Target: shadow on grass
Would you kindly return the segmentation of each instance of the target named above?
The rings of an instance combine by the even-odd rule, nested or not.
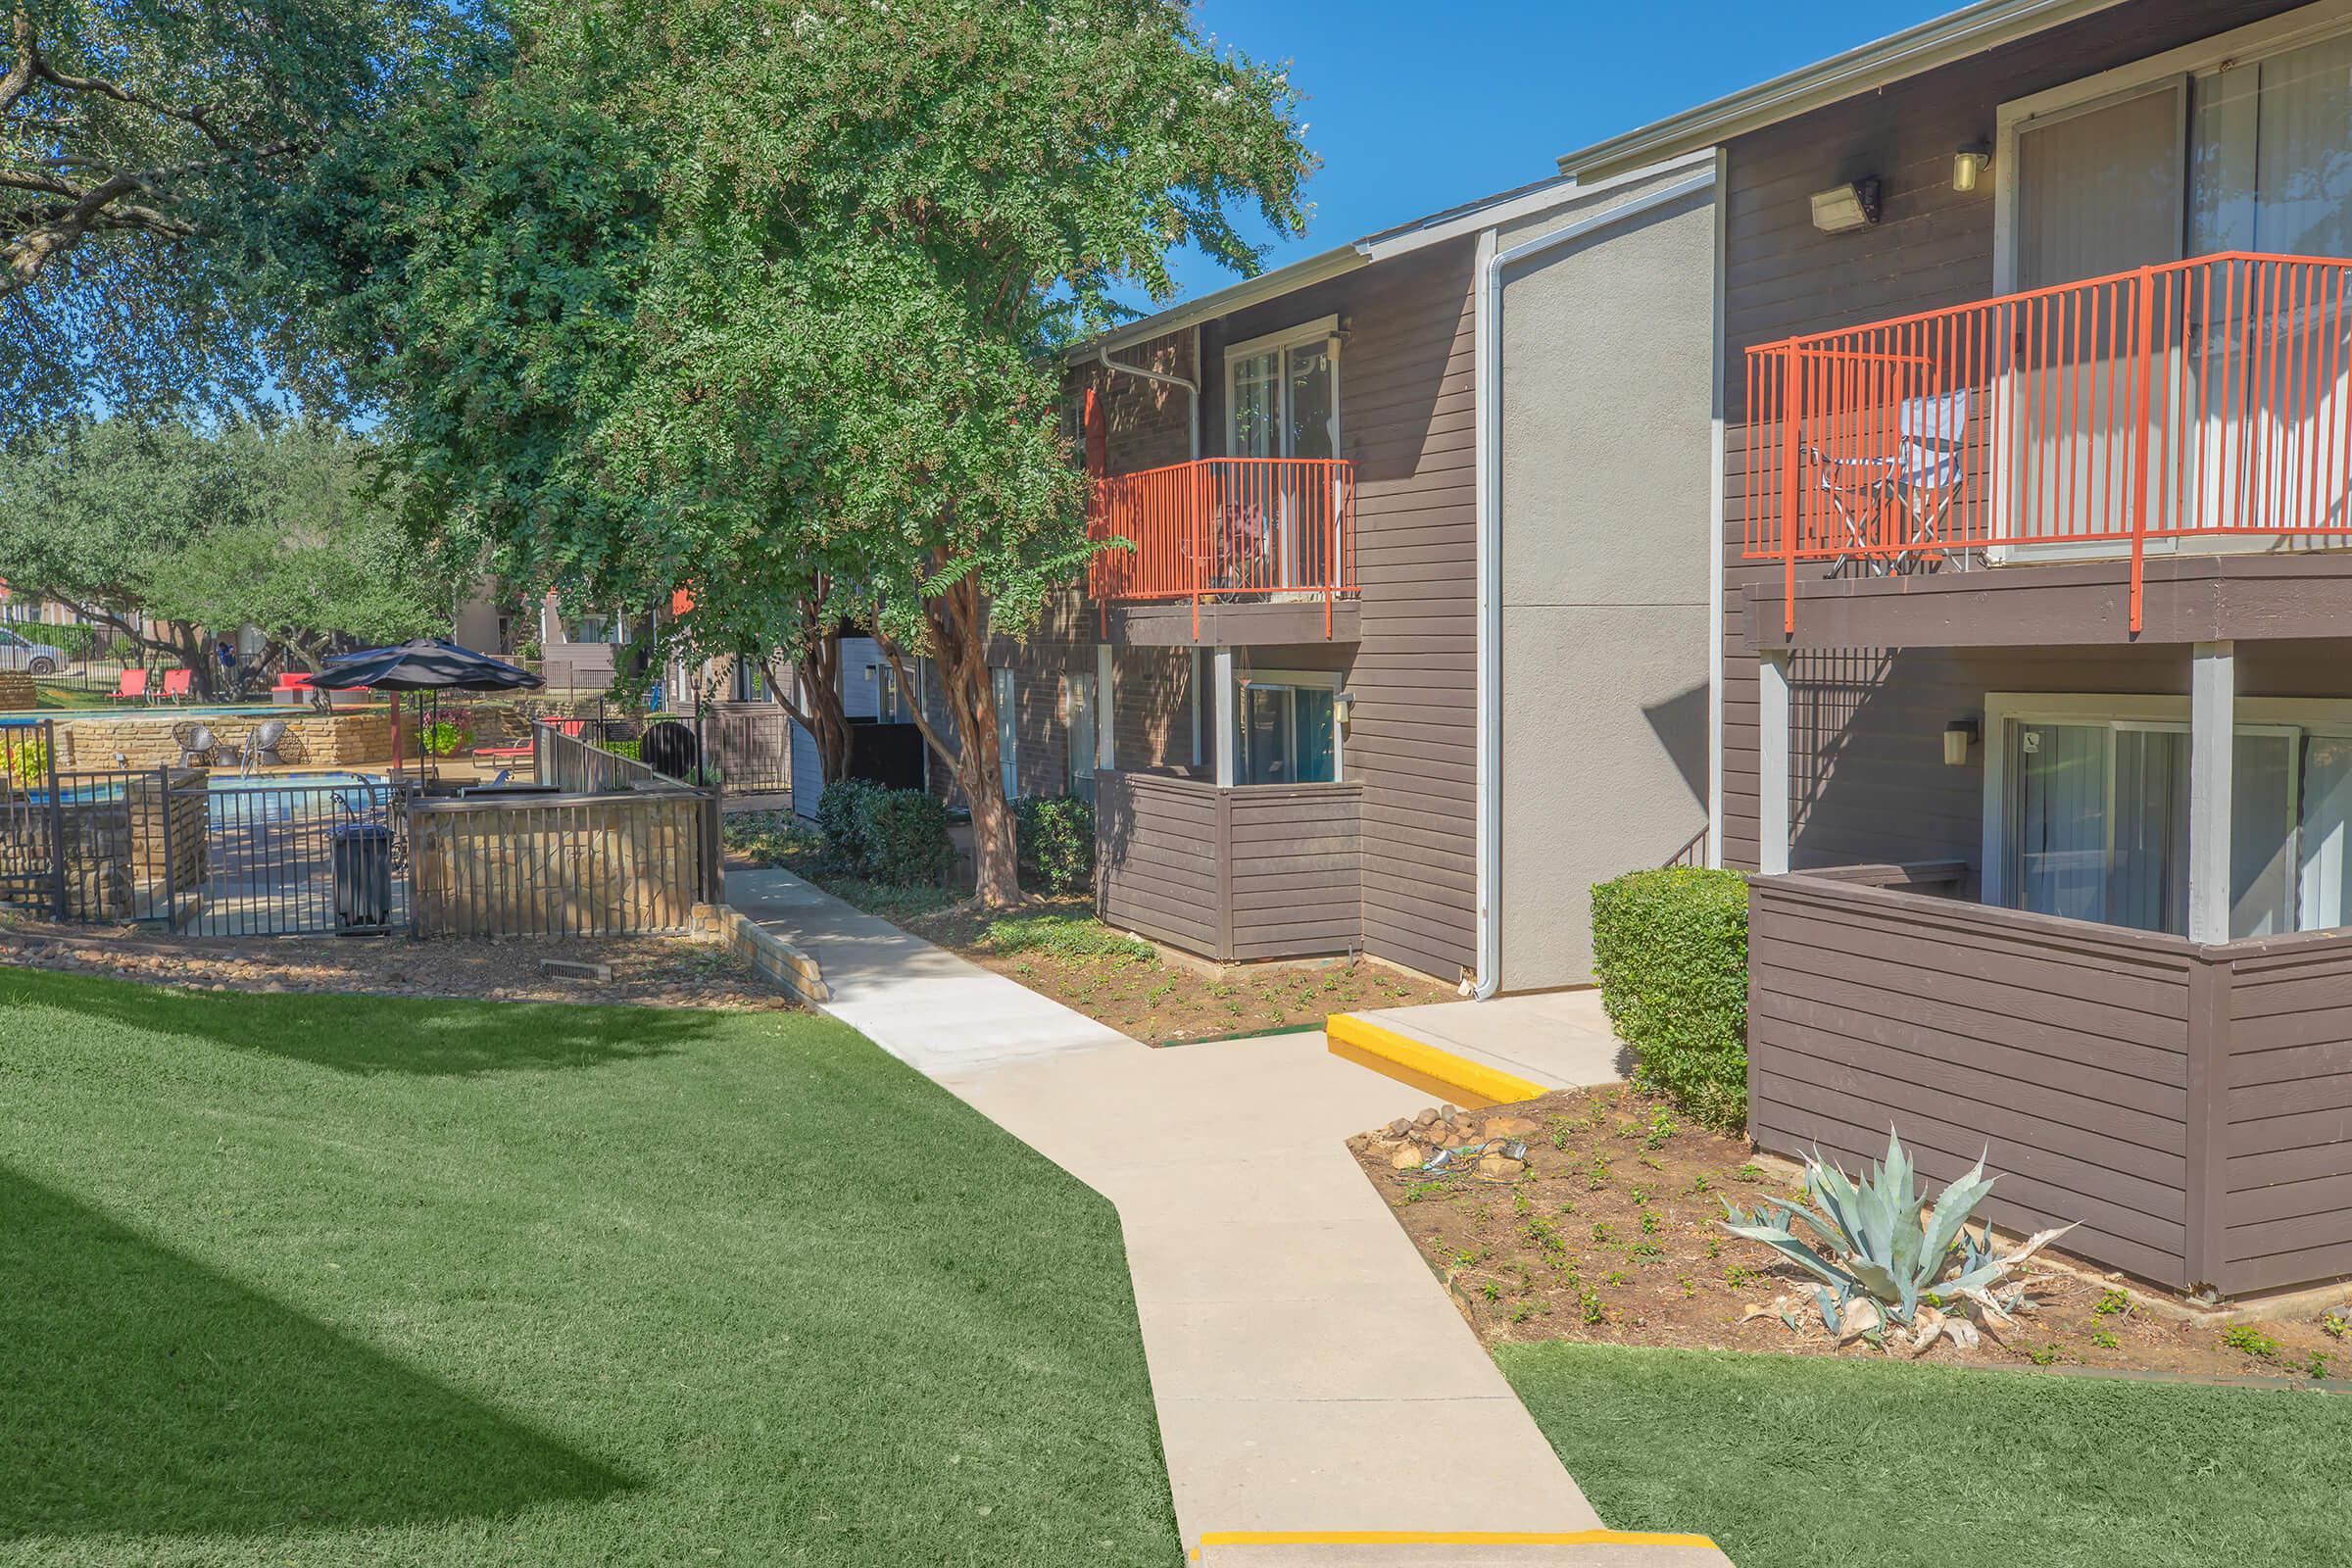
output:
[[[579,1068],[667,1054],[679,1044],[710,1034],[718,1020],[711,1014],[681,1009],[297,994],[261,995],[177,991],[128,982],[37,970],[0,968],[0,1007],[48,1006],[138,1029],[203,1039],[234,1050],[264,1053],[348,1072],[462,1076],[525,1069]]]
[[[238,1535],[408,1524],[500,1515],[549,1500],[601,1498],[632,1484],[613,1470],[191,1260],[158,1247],[64,1195],[0,1166],[0,1540],[120,1531],[143,1535]]]

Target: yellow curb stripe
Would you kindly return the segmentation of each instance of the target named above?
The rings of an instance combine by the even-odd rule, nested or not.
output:
[[[1330,1053],[1469,1109],[1535,1099],[1546,1092],[1544,1087],[1484,1063],[1470,1060],[1353,1014],[1331,1015],[1326,1022],[1327,1045]]]
[[[1717,1549],[1714,1542],[1706,1535],[1593,1529],[1575,1532],[1476,1532],[1352,1531],[1321,1532],[1243,1531],[1202,1533],[1200,1545],[1648,1545]]]

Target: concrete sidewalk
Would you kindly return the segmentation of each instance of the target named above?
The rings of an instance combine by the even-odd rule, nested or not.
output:
[[[1724,1564],[1714,1548],[1607,1532],[1342,1143],[1347,1136],[1418,1109],[1428,1097],[1329,1055],[1320,1032],[1155,1051],[852,907],[782,872],[733,870],[727,902],[819,959],[835,999],[827,1008],[1109,1198],[1120,1212],[1180,1530],[1187,1549],[1208,1564],[1653,1565]]]

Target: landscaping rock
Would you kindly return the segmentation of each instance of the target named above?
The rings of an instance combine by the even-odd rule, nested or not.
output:
[[[1533,1119],[1522,1116],[1503,1116],[1492,1118],[1487,1122],[1485,1130],[1488,1137],[1526,1138],[1542,1132],[1542,1126]]]
[[[1410,1131],[1413,1124],[1408,1118],[1398,1118],[1389,1123],[1386,1131],[1392,1137],[1400,1138],[1406,1136]]]
[[[1440,1119],[1436,1108],[1426,1107],[1415,1114],[1412,1119],[1414,1127],[1429,1128]]]
[[[1519,1177],[1526,1169],[1524,1161],[1499,1154],[1487,1154],[1479,1160],[1477,1168],[1481,1175],[1493,1179],[1507,1179]]]
[[[1408,1143],[1399,1147],[1391,1157],[1391,1167],[1400,1170],[1418,1168],[1425,1163],[1429,1155],[1418,1146]]]

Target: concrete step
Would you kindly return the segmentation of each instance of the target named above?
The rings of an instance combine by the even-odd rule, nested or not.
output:
[[[1706,1537],[1691,1534],[1594,1530],[1567,1532],[1209,1532],[1190,1555],[1202,1568],[1731,1568],[1730,1559]]]
[[[1596,991],[1557,992],[1334,1015],[1326,1023],[1326,1037],[1332,1053],[1461,1107],[1472,1108],[1526,1100],[1552,1091],[1620,1081],[1631,1059],[1608,1023]]]

